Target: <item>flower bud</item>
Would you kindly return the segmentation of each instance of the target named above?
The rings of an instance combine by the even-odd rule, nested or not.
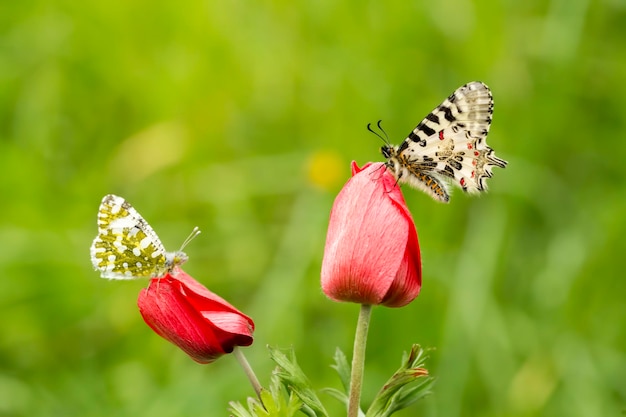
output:
[[[421,258],[415,225],[395,178],[382,163],[368,163],[361,169],[353,161],[352,166],[353,176],[346,184],[335,199],[331,212],[321,274],[321,286],[325,294],[333,300],[394,307],[403,307],[418,296],[421,286]]]
[[[235,346],[247,346],[252,344],[254,325],[253,321],[220,297],[210,291],[179,268],[162,277],[151,279],[149,287],[139,292],[138,307],[145,322],[158,334],[183,350],[195,361],[203,364],[213,362],[223,354],[232,352]]]

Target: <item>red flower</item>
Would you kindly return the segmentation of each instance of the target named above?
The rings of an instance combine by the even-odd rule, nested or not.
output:
[[[322,291],[332,300],[396,307],[404,306],[417,297],[421,287],[421,261],[417,234],[414,223],[395,178],[382,163],[368,163],[361,169],[353,161],[352,166],[353,177],[348,181],[335,200],[331,212],[321,274]]]
[[[234,346],[247,346],[252,344],[254,325],[253,321],[220,297],[210,291],[179,268],[161,278],[152,278],[149,287],[140,292],[138,300],[139,309],[145,322],[159,335],[176,345],[198,363],[211,363],[223,354],[232,352]]]

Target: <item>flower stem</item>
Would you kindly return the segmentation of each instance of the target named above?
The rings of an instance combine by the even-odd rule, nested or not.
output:
[[[237,360],[240,364],[249,380],[257,396],[262,403],[261,397],[261,393],[262,387],[259,381],[249,363],[243,353],[239,348],[240,347],[234,346],[233,353]]]
[[[360,400],[363,376],[364,365],[367,337],[372,307],[371,305],[362,304],[360,308],[355,337],[352,363],[348,413],[348,417],[357,417],[360,409]]]

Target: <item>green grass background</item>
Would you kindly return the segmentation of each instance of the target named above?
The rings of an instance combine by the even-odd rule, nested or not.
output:
[[[334,197],[349,175],[349,162],[378,161],[380,141],[364,129],[381,118],[393,142],[398,143],[425,115],[457,87],[475,79],[489,84],[495,97],[495,114],[488,142],[510,166],[496,171],[488,194],[472,198],[456,190],[449,205],[438,204],[419,191],[403,190],[417,225],[424,261],[422,294],[405,309],[374,308],[368,347],[363,404],[367,405],[413,342],[433,348],[429,368],[437,378],[434,394],[401,416],[462,416],[621,416],[626,410],[626,282],[624,268],[626,225],[625,136],[626,58],[626,4],[623,0],[477,1],[464,0],[367,2],[353,1],[107,1],[2,1],[0,14],[0,416],[227,416],[227,403],[253,394],[234,358],[227,356],[208,366],[200,366],[152,332],[137,313],[136,296],[146,282],[108,282],[91,269],[88,250],[96,231],[96,210],[104,193],[125,196],[155,228],[167,248],[174,251],[196,224],[203,232],[187,249],[190,258],[185,271],[256,319],[255,344],[244,350],[263,383],[267,383],[272,367],[264,345],[294,347],[302,366],[317,387],[340,385],[329,365],[337,345],[350,354],[358,306],[331,302],[320,292],[319,275],[329,211]],[[344,415],[341,405],[321,394],[333,416]]]

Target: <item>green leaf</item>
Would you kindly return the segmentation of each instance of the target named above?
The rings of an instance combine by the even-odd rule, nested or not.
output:
[[[298,397],[292,393],[290,394],[286,388],[277,377],[272,376],[269,390],[263,389],[261,392],[261,401],[256,398],[248,398],[247,403],[247,409],[238,402],[231,402],[229,409],[233,416],[238,417],[293,417],[301,410],[302,404]]]
[[[337,348],[334,357],[335,363],[330,367],[337,371],[338,375],[346,393],[350,392],[349,391],[351,374],[351,367],[348,362],[345,354],[340,350],[342,349]]]
[[[349,398],[346,394],[336,389],[332,388],[324,388],[320,390],[320,391],[325,393],[338,400],[346,405],[346,407],[348,406]]]
[[[301,411],[311,417],[328,417],[328,414],[314,391],[311,387],[308,379],[297,363],[293,349],[286,350],[286,354],[275,348],[268,347],[271,359],[278,365],[274,374],[287,389],[290,393],[295,393],[302,403]]]
[[[319,390],[333,397],[341,402],[345,405],[346,409],[347,410],[349,402],[349,396],[346,394],[336,389],[330,388],[325,388],[321,390]],[[362,410],[358,409],[358,416],[361,417],[365,417],[365,415]]]
[[[409,354],[404,353],[401,367],[395,372],[378,393],[366,414],[367,417],[387,417],[400,410],[406,408],[430,393],[430,388],[435,379],[429,375],[427,370],[424,366],[427,358],[422,348],[418,345],[413,345]]]
[[[327,388],[320,390],[343,403],[347,409],[349,402],[349,393],[351,374],[351,367],[348,362],[345,354],[337,347],[334,357],[335,363],[330,367],[336,370],[343,386],[345,393],[333,388]],[[358,412],[359,417],[365,417],[363,411],[359,409]]]

